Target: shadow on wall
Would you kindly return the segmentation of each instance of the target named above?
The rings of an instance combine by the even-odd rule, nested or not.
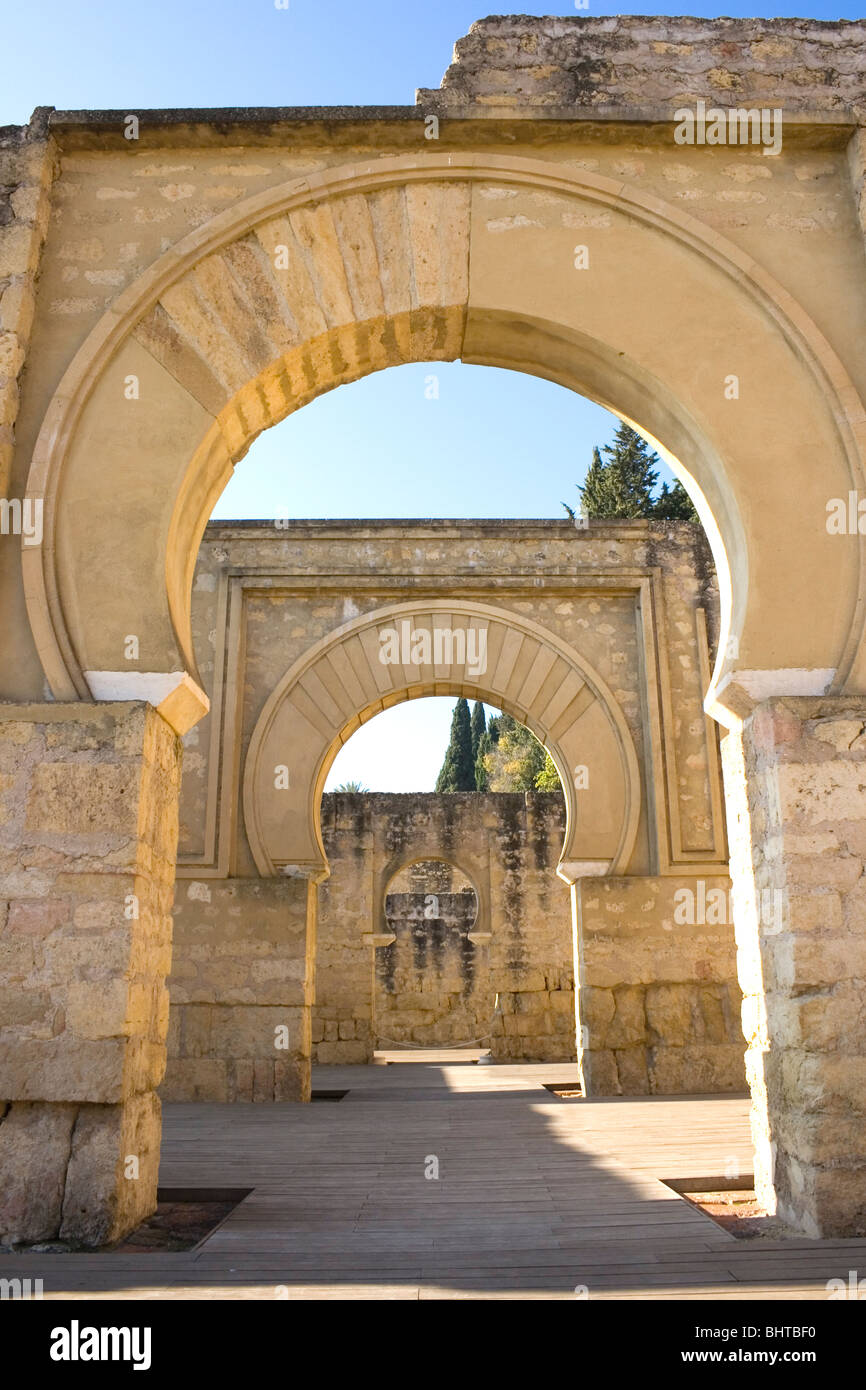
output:
[[[488,953],[489,933],[473,933],[479,907],[477,891],[456,866],[442,860],[424,860],[405,867],[390,881],[384,898],[385,920],[393,941],[375,948],[373,1013],[378,1047],[487,1046],[492,1025],[495,996],[491,989]]]
[[[323,797],[321,822],[331,877],[319,887],[316,1003],[313,1010],[313,1059],[320,1063],[366,1062],[377,1048],[471,1045],[489,1046],[499,1060],[572,1061],[576,1059],[573,954],[569,891],[556,874],[565,826],[565,802],[559,793],[354,794],[336,793]]]

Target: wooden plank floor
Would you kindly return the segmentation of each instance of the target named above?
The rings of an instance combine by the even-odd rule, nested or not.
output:
[[[43,1277],[46,1297],[371,1299],[570,1298],[584,1288],[590,1298],[684,1298],[827,1299],[826,1280],[866,1266],[866,1241],[736,1241],[660,1181],[751,1170],[746,1098],[738,1097],[561,1100],[541,1084],[576,1080],[575,1066],[430,1065],[317,1068],[315,1090],[349,1090],[345,1099],[304,1105],[166,1105],[161,1183],[164,1187],[250,1187],[254,1191],[197,1250],[178,1254],[49,1254],[0,1257],[0,1275]],[[424,1176],[438,1162],[438,1179]]]

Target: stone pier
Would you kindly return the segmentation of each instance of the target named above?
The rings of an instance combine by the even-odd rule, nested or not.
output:
[[[252,1102],[309,1101],[310,1095],[312,1003],[315,959],[316,886],[302,876],[267,879],[178,880],[175,907],[175,949],[170,987],[172,1002],[168,1038],[169,1067],[161,1094],[164,1099]]]
[[[171,925],[181,748],[178,736],[152,707],[138,703],[0,706],[0,1243],[58,1239],[95,1246],[120,1238],[155,1209],[161,1123],[156,1089],[164,1073],[168,999],[164,981],[171,963]]]
[[[738,956],[756,1161],[756,1186],[762,1201],[805,1234],[817,1237],[866,1234],[866,929],[863,924],[866,899],[866,702],[861,698],[782,698],[759,705],[738,732],[730,732],[723,742]]]

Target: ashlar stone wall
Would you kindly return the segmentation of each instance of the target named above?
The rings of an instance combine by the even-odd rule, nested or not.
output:
[[[175,902],[168,1070],[162,1093],[165,1099],[266,1102],[308,1099],[310,1080],[310,1006],[312,998],[314,934],[307,929],[308,896],[314,899],[315,889],[302,879],[238,879],[179,882]]]
[[[322,828],[331,875],[318,889],[315,978],[305,951],[297,879],[180,883],[177,897],[166,1098],[264,1101],[297,1097],[297,1058],[309,1026],[313,1060],[321,1064],[362,1064],[378,1050],[462,1045],[487,1047],[499,1060],[566,1061],[579,1056],[587,1089],[592,1095],[741,1092],[745,1085],[730,883],[725,875],[585,878],[577,886],[575,924],[569,887],[555,875],[564,828],[564,802],[559,794],[334,794],[323,797]],[[452,888],[437,896],[437,914],[424,918],[426,894],[411,882],[412,867],[434,857],[441,860]],[[275,1031],[289,1022],[291,1051],[274,1051]],[[578,987],[575,993],[575,927]]]
[[[739,978],[744,997],[743,1027],[748,1043],[746,1065],[752,1096],[752,1128],[756,1157],[756,1187],[763,1200],[793,1225],[813,1236],[866,1234],[866,1047],[862,1024],[866,983],[864,916],[866,848],[866,705],[862,698],[787,698],[761,703],[741,731],[732,731],[723,742],[726,789],[730,808],[731,866],[739,891],[736,912]],[[767,914],[764,904],[775,895],[781,906],[780,915]]]
[[[160,1105],[155,1091],[164,1074],[169,1001],[165,983],[171,956],[171,908],[175,866],[181,745],[178,737],[152,708],[139,703],[0,706],[0,1167],[0,1244],[57,1238],[96,1246],[123,1234],[155,1209],[160,1137]]]
[[[477,21],[455,45],[453,61],[443,77],[441,89],[418,91],[419,103],[439,102],[449,111],[471,103],[492,108],[530,107],[595,109],[628,107],[642,109],[703,98],[711,104],[784,107],[785,112],[866,113],[866,89],[862,61],[866,24],[863,20],[828,22],[807,19],[717,18],[623,15],[532,16],[517,14],[491,16]]]
[[[587,1091],[592,1095],[702,1093],[745,1090],[740,991],[737,984],[731,884],[728,876],[690,877],[583,878],[578,885],[578,1012],[582,1070]]]
[[[576,1059],[571,909],[568,885],[555,876],[564,830],[564,801],[559,793],[419,794],[331,794],[323,799],[323,836],[332,875],[319,889],[317,988],[312,1022],[314,1059],[322,1063],[366,1062],[377,1048],[470,1044],[490,1048],[495,1058],[519,1060],[572,1060]],[[393,894],[392,886],[402,887],[409,864],[439,856],[456,868],[455,882],[474,886],[478,915],[453,912],[449,923],[443,897],[437,917],[423,918],[424,894]],[[423,914],[413,922],[414,943],[397,916],[420,907]]]

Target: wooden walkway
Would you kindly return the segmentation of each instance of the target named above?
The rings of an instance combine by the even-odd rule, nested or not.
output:
[[[735,1240],[659,1180],[724,1174],[733,1162],[747,1175],[751,1162],[746,1099],[739,1097],[561,1100],[542,1085],[576,1080],[573,1065],[502,1066],[479,1064],[317,1068],[315,1090],[349,1090],[345,1099],[301,1105],[166,1105],[161,1185],[168,1187],[250,1187],[254,1191],[198,1249],[180,1254],[34,1254],[0,1257],[0,1275],[42,1277],[47,1297],[374,1299],[575,1298],[576,1288],[591,1298],[827,1299],[826,1280],[866,1268],[866,1241]]]

